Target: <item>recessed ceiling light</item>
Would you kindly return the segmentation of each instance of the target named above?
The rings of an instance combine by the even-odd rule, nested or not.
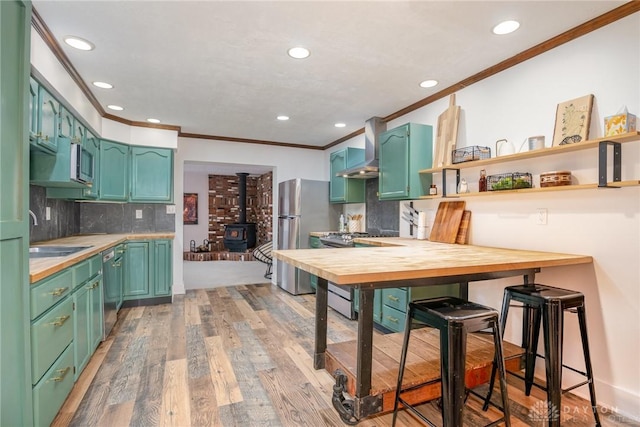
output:
[[[285,121],[289,120],[289,116],[283,115],[279,115],[278,117],[277,115],[277,120],[281,121]]]
[[[124,108],[120,106],[116,105],[107,105],[107,108],[112,109],[110,110],[120,111],[124,110]]]
[[[438,82],[437,80],[425,80],[420,83],[420,87],[425,88],[430,88],[435,86],[439,83]]]
[[[149,118],[148,117],[147,122],[156,124],[161,122],[160,121],[160,120],[153,118]]]
[[[338,128],[342,128],[346,127],[346,124],[344,123],[335,123],[334,126]]]
[[[308,49],[301,47],[295,47],[288,50],[288,54],[293,58],[298,59],[302,59],[306,58],[310,55],[310,51]]]
[[[114,86],[106,82],[105,82],[96,81],[92,83],[94,86],[105,89],[112,89],[113,87]]]
[[[87,51],[93,50],[96,47],[92,43],[84,39],[78,37],[72,36],[67,36],[63,39],[68,45],[77,49]]]
[[[519,28],[520,24],[519,22],[512,20],[508,20],[498,24],[493,28],[492,32],[497,35],[503,35],[511,33],[515,31]]]

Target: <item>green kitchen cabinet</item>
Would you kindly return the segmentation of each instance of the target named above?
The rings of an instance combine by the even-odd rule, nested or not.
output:
[[[396,200],[415,199],[428,194],[432,179],[432,174],[420,174],[419,170],[432,167],[432,147],[433,133],[432,126],[412,123],[404,125],[379,134],[379,200]]]
[[[33,389],[33,425],[40,427],[50,426],[74,385],[73,366],[74,362],[73,345],[69,344],[66,348],[45,374],[41,380]]]
[[[37,81],[30,76],[29,93],[29,141],[32,146],[37,147],[36,143],[38,130],[38,112],[39,110],[38,105],[39,85]]]
[[[153,286],[154,297],[161,296],[170,296],[172,289],[172,241],[167,239],[160,240],[153,240],[154,255],[153,260],[154,269]]]
[[[152,245],[151,241],[145,240],[144,241],[132,240],[127,243],[127,249],[125,255],[125,263],[124,296],[124,300],[146,298],[151,297],[152,293],[151,288],[152,269],[151,258],[152,252],[150,249]]]
[[[63,106],[61,106],[60,109],[59,134],[57,135],[61,138],[73,139],[74,133],[74,128],[76,120],[71,111]]]
[[[365,150],[357,148],[349,147],[330,153],[330,203],[364,203],[366,198],[366,181],[362,179],[356,179],[352,178],[348,179],[341,176],[336,176],[336,173],[345,169],[353,167],[363,162],[365,158]]]
[[[38,102],[37,129],[35,141],[33,141],[35,148],[54,154],[58,149],[57,143],[59,126],[60,112],[60,104],[43,86],[39,86],[38,91]]]
[[[2,202],[0,206],[0,369],[0,426],[29,426],[33,424],[31,371],[30,367],[29,276],[29,195],[28,191],[29,147],[29,92],[31,13],[31,3],[26,1],[6,0],[0,2],[0,98],[2,102],[0,109],[0,158],[2,162],[0,169],[0,182]]]
[[[103,337],[103,316],[102,312],[103,304],[102,274],[98,270],[98,274],[92,275],[91,272],[83,277],[76,277],[76,282],[80,282],[76,287],[72,295],[74,306],[74,364],[75,368],[74,377],[75,381],[84,369]],[[90,263],[88,260],[75,267],[76,272],[82,271],[84,267]]]
[[[101,200],[116,201],[120,201],[127,202],[129,194],[129,146],[113,141],[102,139],[100,143],[99,168],[98,172],[99,178],[99,194]]]
[[[323,248],[323,245],[318,236],[309,236],[309,248],[318,249]],[[318,277],[316,275],[310,274],[310,284],[311,288],[315,291],[317,288],[318,281]]]
[[[172,293],[172,239],[155,239],[153,240],[133,240],[128,242],[125,254],[124,279],[124,301],[128,301],[155,298],[170,297]]]
[[[57,143],[58,151],[53,155],[38,151],[32,151],[30,158],[30,183],[50,188],[59,187],[66,188],[85,189],[89,185],[71,179],[71,140],[66,137],[59,137]]]
[[[170,149],[136,146],[131,146],[131,184],[130,201],[135,202],[171,202],[173,197],[173,151]]]

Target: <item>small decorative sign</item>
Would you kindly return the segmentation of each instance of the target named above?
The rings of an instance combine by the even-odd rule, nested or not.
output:
[[[184,200],[183,221],[184,225],[193,224],[198,224],[198,193],[184,193],[183,200]]]
[[[556,119],[553,140],[553,147],[557,146],[575,143],[587,140],[589,136],[590,119],[594,96],[591,94],[585,96],[558,104],[556,114]]]

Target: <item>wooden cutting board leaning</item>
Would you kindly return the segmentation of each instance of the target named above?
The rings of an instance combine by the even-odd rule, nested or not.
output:
[[[471,210],[464,210],[463,213],[455,243],[458,244],[468,244],[468,234],[471,216]]]
[[[453,201],[451,202],[440,202],[431,231],[429,239],[430,241],[446,243],[456,243],[466,203],[465,201]]]
[[[449,106],[438,118],[437,132],[435,144],[435,149],[433,167],[442,167],[451,165],[452,151],[456,148],[458,127],[460,112],[460,106],[455,106],[455,94],[451,94],[449,101]]]

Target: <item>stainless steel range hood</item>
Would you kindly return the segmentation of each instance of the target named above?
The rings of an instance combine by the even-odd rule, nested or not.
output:
[[[343,176],[347,178],[353,178],[366,179],[378,177],[378,149],[377,138],[379,133],[386,131],[386,124],[380,117],[373,117],[365,122],[365,161],[362,163],[351,168],[336,173],[336,176]]]

